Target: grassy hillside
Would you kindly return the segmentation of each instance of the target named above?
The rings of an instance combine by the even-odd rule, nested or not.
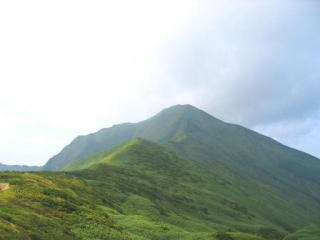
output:
[[[232,172],[242,176],[254,175],[258,178],[267,177],[266,175],[284,175],[283,181],[294,186],[297,185],[301,190],[305,188],[305,183],[300,184],[301,179],[310,182],[314,182],[320,185],[320,161],[309,155],[289,148],[269,138],[242,127],[235,125],[225,123],[196,108],[189,105],[179,105],[164,110],[155,116],[147,120],[134,124],[125,124],[117,125],[111,128],[103,129],[96,133],[76,138],[71,144],[67,146],[57,155],[50,159],[44,167],[45,170],[61,170],[76,160],[82,159],[100,151],[107,151],[137,137],[141,137],[156,142],[166,145],[167,147],[181,156],[207,169],[210,168],[215,169],[219,168],[227,169]]]
[[[84,136],[80,136],[76,138],[59,153],[48,161],[44,168],[45,170],[54,171],[61,170],[71,162],[74,160],[89,156],[96,152],[108,149],[111,149],[137,137],[148,139],[157,142],[166,142],[174,138],[175,133],[180,131],[185,124],[184,122],[190,118],[197,121],[203,121],[203,119],[217,123],[219,125],[224,124],[221,120],[216,119],[202,111],[189,105],[179,105],[162,111],[150,119],[137,123],[128,123],[116,125],[110,128],[101,129],[101,130],[95,133]],[[181,134],[185,134],[182,131]]]
[[[215,239],[217,232],[204,220],[191,218],[192,214],[186,212],[184,216],[180,214],[188,207],[183,205],[184,198],[176,198],[180,194],[163,191],[162,187],[156,188],[144,181],[137,180],[143,177],[139,172],[130,173],[130,183],[126,179],[129,173],[122,169],[113,169],[107,166],[99,166],[98,168],[85,173],[80,172],[75,175],[62,173],[1,173],[1,181],[10,182],[10,189],[0,193],[0,239],[10,240],[27,239],[41,239],[45,240],[52,239],[82,239],[86,240],[99,239],[125,240],[166,239]],[[228,235],[245,236],[247,237],[234,239],[257,239],[251,234],[233,232]],[[149,176],[145,176],[148,181],[156,180]],[[198,216],[197,209],[193,209],[193,215]],[[117,180],[113,183],[109,183],[108,180]],[[94,174],[94,179],[89,175]],[[105,174],[109,175],[106,179]]]
[[[152,118],[136,124],[125,124],[102,130],[94,134],[78,138],[54,158],[50,160],[47,167],[54,166],[62,166],[57,169],[76,169],[88,167],[93,161],[104,161],[102,157],[121,145],[125,139],[131,139],[135,136],[141,136],[159,143],[182,158],[199,167],[206,175],[230,184],[237,194],[230,193],[219,187],[218,191],[242,206],[249,207],[259,218],[266,219],[270,222],[277,222],[278,226],[287,231],[291,231],[312,223],[319,223],[320,201],[320,160],[306,154],[287,147],[269,138],[240,126],[225,123],[200,110],[188,105],[169,107]]]
[[[294,233],[288,235],[284,240],[316,240],[320,239],[320,226],[312,225],[306,227],[302,229],[301,229]]]
[[[155,186],[157,182],[166,181],[169,183],[164,187],[170,189],[172,181],[177,184],[182,183],[189,189],[180,196],[190,196],[190,192],[196,192],[200,199],[195,199],[194,202],[198,202],[207,207],[212,207],[211,211],[216,214],[211,220],[215,222],[221,222],[225,225],[231,226],[233,224],[238,227],[243,223],[260,223],[263,225],[275,226],[285,231],[291,231],[311,223],[319,223],[319,213],[314,209],[319,209],[319,201],[310,194],[307,189],[302,192],[299,189],[280,181],[281,177],[274,175],[269,176],[263,181],[256,179],[254,175],[248,176],[240,176],[236,173],[231,172],[227,169],[220,168],[218,175],[209,168],[210,172],[184,159],[156,144],[142,139],[136,139],[117,147],[112,151],[103,151],[93,155],[92,157],[86,158],[76,161],[72,168],[72,164],[68,167],[69,171],[88,167],[93,164],[104,163],[114,166],[121,166],[123,169],[143,171],[143,177],[149,174],[154,177],[161,177],[161,181],[154,181]],[[318,185],[309,185],[310,191],[313,186],[315,190]],[[117,179],[110,179],[110,182],[117,182]],[[175,191],[179,192],[182,187],[178,187]],[[129,181],[125,177],[124,181]],[[248,226],[244,225],[244,229]]]
[[[178,156],[164,147],[142,139],[136,139],[117,147],[111,151],[103,151],[85,159],[79,160],[77,167],[81,170],[52,173],[24,173],[4,172],[0,173],[0,182],[10,183],[10,189],[0,193],[0,239],[137,239],[159,239],[174,240],[178,239],[221,240],[279,240],[295,230],[304,226],[313,221],[305,217],[297,224],[292,216],[296,215],[300,217],[308,214],[307,210],[302,210],[297,206],[290,206],[287,200],[281,201],[278,195],[277,190],[257,183],[262,189],[261,194],[248,196],[246,191],[239,189],[230,175],[229,180],[207,173],[201,168]],[[310,204],[301,199],[301,204]]]
[[[86,136],[78,137],[45,165],[45,170],[65,172],[17,173],[0,173],[0,182],[8,182],[12,188],[0,193],[0,221],[0,239],[47,239],[47,235],[55,239],[160,239],[265,240],[277,240],[298,237],[317,237],[317,228],[311,224],[320,225],[320,160],[306,154],[287,147],[271,139],[240,126],[225,123],[192,106],[186,105],[169,108],[145,121],[135,124],[122,124]]]
[[[0,174],[0,181],[10,183],[10,189],[0,193],[0,239],[157,239],[182,239],[223,240],[227,239],[242,240],[253,240],[280,239],[288,233],[276,223],[264,218],[247,206],[235,200],[244,194],[232,184],[214,176],[207,175],[201,169],[162,147],[142,139],[137,139],[127,143],[104,155],[100,153],[99,158],[94,160],[88,168],[76,171],[62,173],[22,173],[4,172]],[[278,215],[286,215],[285,211]]]
[[[61,170],[73,161],[90,156],[95,153],[101,151],[110,150],[132,139],[139,137],[163,144],[167,145],[171,150],[180,154],[185,158],[206,167],[213,165],[221,165],[233,169],[242,174],[247,176],[247,166],[250,164],[268,169],[271,165],[272,171],[276,168],[281,168],[283,172],[293,175],[301,176],[310,178],[315,181],[320,182],[319,172],[320,166],[318,159],[304,153],[288,148],[269,138],[242,127],[235,125],[225,123],[196,108],[189,105],[179,105],[164,110],[155,116],[147,120],[135,124],[131,123],[122,124],[101,130],[96,133],[78,137],[58,154],[48,161],[44,168],[45,170],[54,171]]]

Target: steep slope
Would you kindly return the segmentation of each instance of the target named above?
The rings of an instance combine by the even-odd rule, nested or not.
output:
[[[99,152],[90,157],[76,160],[66,167],[66,170],[73,170],[89,168],[96,164],[106,163],[109,165],[120,166],[126,168],[139,170],[146,173],[151,172],[167,178],[168,182],[173,177],[177,178],[185,184],[186,182],[182,176],[188,176],[194,180],[194,182],[186,181],[188,187],[198,188],[206,191],[206,195],[197,189],[198,196],[201,196],[201,201],[207,210],[218,215],[219,219],[213,217],[212,222],[219,222],[229,226],[234,224],[240,227],[239,221],[244,224],[243,228],[246,229],[245,223],[260,223],[264,225],[276,226],[281,228],[285,231],[291,231],[311,223],[319,222],[319,214],[314,210],[320,207],[317,199],[310,193],[306,190],[302,191],[297,188],[290,185],[283,181],[278,181],[282,177],[264,175],[263,178],[258,178],[254,175],[245,177],[231,172],[227,169],[217,168],[218,172],[208,169],[205,170],[197,165],[192,165],[190,161],[185,160],[177,156],[163,147],[142,139],[136,139],[117,147],[113,151],[108,150]],[[222,215],[215,213],[218,211],[211,205],[214,204],[219,210],[231,208]],[[313,191],[318,187],[315,183]],[[241,220],[235,216],[242,216]],[[227,217],[233,215],[233,219]],[[193,184],[198,181],[200,184]],[[310,184],[310,191],[313,186]],[[249,170],[248,174],[253,174]],[[189,196],[186,192],[185,196]]]
[[[235,169],[239,173],[247,174],[247,166],[251,165],[263,168],[267,170],[270,166],[273,168],[280,168],[290,174],[307,178],[312,181],[320,182],[320,165],[318,159],[304,153],[289,148],[269,138],[237,125],[229,124],[223,122],[196,108],[189,105],[179,105],[164,110],[155,116],[147,120],[134,124],[128,123],[114,126],[110,128],[100,130],[96,133],[78,137],[73,142],[67,146],[57,155],[50,159],[44,167],[45,170],[61,170],[74,160],[88,156],[99,151],[111,149],[129,140],[139,137],[164,144],[179,154],[192,161],[197,162],[202,166],[213,165],[222,165],[231,169]]]
[[[146,140],[141,138],[137,138],[117,147],[112,150],[102,151],[95,154],[90,157],[77,160],[70,163],[64,170],[72,171],[73,170],[85,169],[90,167],[95,164],[104,163],[111,165],[131,167],[131,166],[137,169],[147,170],[160,173],[164,175],[168,174],[173,171],[172,175],[179,176],[181,171],[190,168],[191,170],[192,165],[187,161],[179,157],[165,148],[152,142]]]
[[[182,134],[183,129],[188,121],[191,120],[190,117],[195,121],[200,122],[207,120],[211,121],[213,120],[217,123],[222,124],[222,122],[212,117],[204,112],[189,105],[179,105],[164,110],[155,116],[147,120],[137,123],[127,123],[116,125],[110,128],[103,129],[95,133],[84,136],[80,136],[76,138],[58,154],[49,160],[44,167],[45,170],[54,171],[60,170],[72,161],[81,158],[88,156],[95,152],[107,149],[111,149],[129,140],[140,137],[157,142],[166,142],[180,136],[176,136]]]
[[[96,133],[76,138],[71,144],[66,147],[57,155],[48,161],[44,168],[46,170],[61,170],[77,159],[81,159],[99,151],[107,151],[133,138],[140,137],[160,143],[164,145],[184,158],[229,181],[236,182],[240,187],[247,186],[248,192],[256,187],[256,182],[264,183],[276,187],[280,184],[289,197],[296,198],[291,195],[298,191],[305,197],[320,203],[320,192],[319,188],[320,180],[320,160],[309,155],[287,147],[267,137],[237,125],[229,124],[223,122],[196,108],[189,105],[179,105],[164,110],[155,116],[145,121],[134,124],[124,124],[101,130]]]
[[[140,138],[134,139],[112,149],[96,153],[89,157],[74,161],[67,168],[74,171],[49,173],[18,173],[10,172],[0,173],[0,182],[10,183],[10,189],[0,193],[0,239],[79,239],[83,240],[96,239],[131,240],[163,239],[170,240],[182,239],[187,240],[280,240],[290,233],[311,223],[319,223],[319,207],[315,201],[295,189],[286,190],[287,185],[279,182],[276,186],[249,178],[242,180],[227,170],[219,169],[219,175],[212,170],[208,171],[194,163],[179,156],[164,146]],[[302,232],[314,237],[313,233],[317,234],[316,230],[308,228]],[[288,193],[292,194],[292,199],[287,197]],[[301,230],[296,233],[301,235]]]
[[[311,225],[306,227],[302,229],[301,229],[294,233],[288,235],[284,240],[316,240],[320,239],[320,227],[315,225]]]
[[[104,161],[98,156],[91,155],[95,154],[105,156],[111,151],[127,141],[139,137],[154,141],[160,144],[178,155],[180,159],[185,159],[199,168],[203,176],[211,176],[204,179],[211,191],[215,191],[222,196],[224,200],[210,196],[203,196],[206,200],[235,207],[254,216],[255,221],[265,224],[277,225],[282,229],[289,232],[313,223],[319,224],[320,218],[320,160],[306,154],[287,147],[267,137],[237,125],[225,123],[200,110],[189,105],[179,105],[164,110],[152,118],[139,123],[118,125],[87,136],[78,137],[59,154],[50,160],[44,168],[49,170],[76,169],[88,167],[91,161]],[[223,188],[215,183],[220,182],[229,187]],[[238,219],[237,222],[248,222]],[[213,190],[210,186],[218,187]]]
[[[8,172],[0,174],[0,181],[9,183],[11,187],[8,191],[0,192],[0,239],[19,239],[23,240],[36,239],[84,239],[142,240],[153,239],[217,240],[226,239],[219,237],[233,236],[235,240],[266,240],[260,232],[268,226],[268,232],[276,232],[282,236],[281,231],[277,230],[277,226],[260,218],[255,218],[238,204],[224,198],[218,189],[224,189],[230,194],[237,194],[237,190],[220,180],[207,176],[198,168],[159,145],[142,139],[135,139],[106,154],[96,155],[98,159],[90,158],[89,167],[84,170],[64,173],[20,173]],[[244,228],[248,233],[241,232]]]

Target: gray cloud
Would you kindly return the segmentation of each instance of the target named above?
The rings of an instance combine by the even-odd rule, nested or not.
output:
[[[257,1],[239,1],[232,7],[221,8],[219,14],[202,21],[193,29],[181,37],[168,57],[170,59],[168,69],[175,84],[171,84],[173,91],[181,94],[194,96],[193,102],[220,118],[252,127],[260,125],[286,121],[302,121],[313,116],[320,107],[320,68],[320,33],[317,26],[320,21],[320,4],[315,1],[300,1]],[[214,11],[214,4],[208,4],[206,11]]]

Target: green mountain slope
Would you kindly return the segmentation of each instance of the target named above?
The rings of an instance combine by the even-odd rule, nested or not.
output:
[[[289,148],[269,138],[237,125],[229,124],[223,122],[196,108],[189,105],[179,105],[164,110],[155,116],[147,120],[134,124],[127,123],[101,130],[96,133],[85,136],[77,137],[72,143],[67,146],[57,155],[50,159],[44,167],[44,170],[61,170],[73,161],[82,158],[89,156],[96,152],[111,149],[129,140],[139,137],[163,144],[187,159],[197,163],[201,166],[209,167],[213,165],[234,170],[239,174],[247,175],[248,167],[255,171],[259,168],[264,168],[267,172],[271,166],[272,172],[276,169],[298,177],[307,178],[312,181],[320,182],[320,165],[318,159],[304,153]]]
[[[311,200],[296,191],[297,197],[292,201],[279,193],[284,189],[282,185],[275,187],[264,182],[255,181],[255,188],[249,189],[246,185],[242,187],[232,179],[239,180],[229,172],[225,171],[226,176],[219,176],[212,171],[206,171],[201,167],[177,155],[165,147],[143,139],[134,139],[110,150],[102,151],[86,158],[75,161],[75,166],[71,164],[66,168],[73,171],[50,173],[16,173],[4,172],[0,174],[0,182],[10,183],[10,189],[0,193],[0,239],[92,239],[137,240],[155,239],[226,240],[280,240],[294,230],[312,223],[317,223],[318,209]]]
[[[0,173],[0,182],[10,182],[10,189],[0,193],[0,204],[6,208],[0,208],[0,239],[49,239],[44,236],[48,234],[55,239],[162,239],[265,240],[281,240],[287,235],[288,239],[300,234],[299,230],[311,224],[320,224],[320,160],[306,154],[287,147],[269,138],[237,125],[225,123],[190,105],[179,105],[164,110],[148,120],[134,124],[122,124],[85,136],[77,138],[44,166],[44,170],[65,172],[21,173]],[[317,231],[303,229],[312,237],[316,237]]]
[[[290,231],[294,227],[301,227],[319,220],[320,194],[320,160],[309,155],[287,147],[267,137],[237,125],[225,123],[196,108],[189,105],[179,105],[164,110],[155,116],[145,121],[134,124],[125,124],[102,130],[94,134],[77,138],[60,153],[49,161],[45,168],[49,170],[60,170],[64,168],[77,169],[77,161],[87,161],[83,159],[100,150],[105,153],[131,139],[141,137],[157,142],[203,169],[208,174],[232,184],[241,191],[242,197],[236,197],[235,200],[255,208],[254,211],[271,221],[278,221],[278,225]],[[288,212],[286,217],[277,215],[280,210]],[[268,209],[267,213],[260,209]]]
[[[89,167],[83,170],[64,173],[24,173],[4,172],[0,174],[0,181],[10,183],[10,189],[0,192],[0,239],[109,239],[118,240],[174,239],[207,240],[233,236],[235,240],[249,240],[254,239],[265,240],[262,229],[282,235],[278,227],[254,216],[235,202],[225,199],[221,192],[213,191],[222,188],[230,194],[237,194],[237,190],[220,180],[205,175],[200,169],[161,146],[142,139],[135,139],[105,155],[101,154]]]
[[[136,139],[117,147],[112,151],[108,150],[99,152],[87,158],[80,159],[71,163],[65,170],[74,170],[88,168],[94,164],[103,163],[148,171],[166,177],[170,176],[180,177],[183,172],[200,182],[198,188],[206,189],[206,192],[214,192],[220,194],[220,198],[210,195],[203,195],[203,199],[214,202],[215,204],[223,202],[226,205],[234,206],[250,216],[256,223],[260,218],[263,224],[269,224],[277,226],[288,231],[319,221],[319,213],[314,209],[319,209],[319,185],[312,182],[301,182],[295,186],[284,179],[291,176],[278,176],[274,174],[269,175],[261,171],[259,178],[248,166],[248,176],[242,175],[221,167],[203,169],[199,166],[181,158],[170,152],[163,147],[142,139]],[[306,183],[309,189],[298,189]],[[224,224],[230,225],[232,220],[228,219],[229,222]],[[211,205],[207,201],[204,206]],[[250,222],[248,219],[243,222]],[[179,181],[184,181],[181,177]],[[238,212],[233,215],[240,214]],[[220,206],[221,209],[225,207]]]
[[[153,171],[163,175],[169,174],[170,172],[175,171],[170,175],[180,176],[182,171],[188,168],[192,168],[190,162],[179,157],[165,148],[161,146],[146,140],[139,138],[126,142],[126,143],[115,148],[111,152],[110,150],[99,152],[95,154],[90,157],[77,160],[70,163],[64,170],[72,171],[73,170],[85,169],[91,167],[95,164],[104,163],[111,165],[131,167],[138,169]]]
[[[193,120],[201,122],[203,117],[210,121],[214,120],[217,123],[223,123],[219,120],[215,119],[204,112],[189,105],[181,105],[166,109],[150,119],[137,123],[127,123],[113,126],[113,127],[100,130],[96,133],[85,136],[80,136],[76,138],[58,154],[49,160],[44,167],[44,170],[55,171],[60,170],[74,160],[88,156],[95,152],[112,148],[132,139],[140,137],[157,142],[166,142],[180,136],[179,136],[179,131],[183,130],[185,123],[191,117]]]
[[[284,240],[316,240],[320,239],[320,227],[315,225],[311,225],[306,227],[302,229],[301,229],[294,233],[288,235]]]

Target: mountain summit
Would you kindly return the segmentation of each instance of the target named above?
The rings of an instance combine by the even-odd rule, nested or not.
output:
[[[165,145],[170,149],[178,153],[187,159],[203,166],[215,164],[216,167],[220,165],[233,169],[237,169],[237,173],[241,168],[246,174],[247,166],[276,164],[280,168],[292,171],[299,175],[303,174],[319,182],[320,178],[317,173],[319,168],[314,168],[313,164],[317,165],[318,159],[304,153],[294,150],[283,145],[270,138],[240,126],[226,123],[191,105],[177,105],[163,110],[154,116],[146,120],[136,123],[128,123],[116,125],[85,136],[80,136],[76,138],[58,154],[50,159],[44,166],[44,170],[53,171],[58,171],[63,169],[73,161],[79,159],[89,156],[96,152],[110,150],[126,142],[135,138],[142,138]],[[308,159],[307,166],[301,167],[300,164],[306,159]],[[298,173],[300,167],[302,170]]]
[[[213,124],[222,125],[222,121],[218,120],[201,110],[189,105],[177,105],[163,110],[159,113],[147,120],[137,123],[126,123],[113,126],[109,128],[102,129],[95,133],[84,136],[80,136],[76,138],[58,154],[50,159],[44,166],[44,170],[53,171],[61,170],[74,160],[88,156],[95,152],[112,148],[125,142],[138,137],[143,138],[157,142],[175,141],[177,138],[181,138],[186,129],[184,129],[192,126],[189,124],[205,127],[209,127]]]

